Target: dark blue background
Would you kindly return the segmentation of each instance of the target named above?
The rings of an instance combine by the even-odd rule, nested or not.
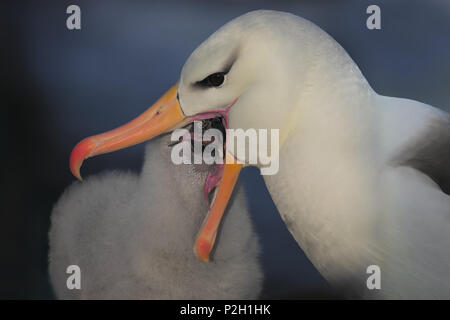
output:
[[[255,9],[273,9],[291,12],[314,22],[334,37],[351,55],[375,90],[381,94],[411,98],[450,110],[450,2],[441,0],[425,1],[364,1],[360,0],[342,1],[176,1],[27,1],[2,3],[2,33],[7,36],[2,41],[3,63],[2,82],[2,149],[7,149],[2,158],[0,236],[0,298],[52,298],[47,273],[47,235],[52,205],[73,178],[68,169],[68,157],[73,146],[84,137],[113,128],[133,118],[151,104],[177,80],[182,66],[189,55],[206,37],[232,18]],[[334,297],[323,279],[309,262],[285,228],[256,169],[250,168],[244,171],[241,179],[250,197],[250,208],[263,242],[263,260],[267,278],[263,297],[271,298]],[[85,176],[109,169],[130,169],[138,171],[142,164],[144,145],[139,145],[131,148],[89,161],[82,169]],[[69,32],[66,27],[66,7],[71,4],[80,5],[82,13],[82,30]],[[371,3],[381,6],[382,29],[374,31],[366,29],[366,9]]]

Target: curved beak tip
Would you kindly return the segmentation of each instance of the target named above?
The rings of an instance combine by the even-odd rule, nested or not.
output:
[[[70,170],[73,176],[75,176],[78,180],[82,181],[82,178],[80,172],[81,163],[75,160],[72,160],[72,156],[71,155],[70,166]]]
[[[115,129],[86,138],[77,144],[70,155],[70,169],[73,175],[81,180],[80,169],[84,160],[90,157],[101,154],[107,153],[140,143],[180,126],[187,124],[190,120],[185,117],[177,98],[177,91],[178,85],[175,84],[159,99],[148,109],[136,118],[125,124]]]
[[[70,168],[71,172],[75,177],[81,181],[82,181],[82,178],[80,173],[80,169],[84,160],[87,158],[92,151],[94,146],[93,142],[87,138],[77,144],[72,151],[70,157]]]

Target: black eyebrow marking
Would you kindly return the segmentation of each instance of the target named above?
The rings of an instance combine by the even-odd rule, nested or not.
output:
[[[226,76],[231,70],[238,57],[238,56],[240,48],[239,46],[234,49],[232,53],[227,60],[224,65],[221,69],[221,71],[213,72],[206,76],[205,77],[205,78],[192,83],[192,86],[196,88],[205,88],[205,87],[202,83],[207,77],[213,74],[218,73],[222,73]]]
[[[223,72],[216,72],[204,78],[203,80],[195,82],[193,85],[194,86],[200,88],[207,88],[214,87],[216,86],[209,82],[212,81],[209,79],[213,76],[217,76],[219,75],[223,77],[224,78],[227,73]]]

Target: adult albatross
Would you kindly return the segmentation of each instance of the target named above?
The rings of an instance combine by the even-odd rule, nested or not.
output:
[[[222,117],[229,129],[279,129],[279,170],[277,174],[263,176],[269,191],[287,227],[315,266],[330,283],[344,288],[353,296],[383,298],[450,298],[450,119],[448,114],[434,107],[412,100],[382,96],[373,91],[355,63],[338,43],[313,23],[291,14],[266,10],[251,12],[232,20],[213,34],[193,52],[183,67],[179,81],[153,106],[134,121],[114,131],[85,139],[76,146],[71,157],[71,171],[79,178],[79,168],[85,158],[131,145],[184,125],[198,118]],[[194,244],[194,251],[199,258],[206,261],[213,246],[218,226],[235,181],[243,164],[230,163],[237,158],[247,166],[247,159],[238,156],[227,137],[226,157],[229,161],[225,166],[216,197]],[[379,266],[381,273],[381,289],[369,290],[367,269],[373,265]]]

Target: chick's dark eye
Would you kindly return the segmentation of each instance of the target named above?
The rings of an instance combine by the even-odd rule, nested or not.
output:
[[[200,85],[206,87],[217,87],[223,84],[225,76],[225,73],[221,72],[219,72],[217,73],[211,74],[201,81],[197,82]]]

